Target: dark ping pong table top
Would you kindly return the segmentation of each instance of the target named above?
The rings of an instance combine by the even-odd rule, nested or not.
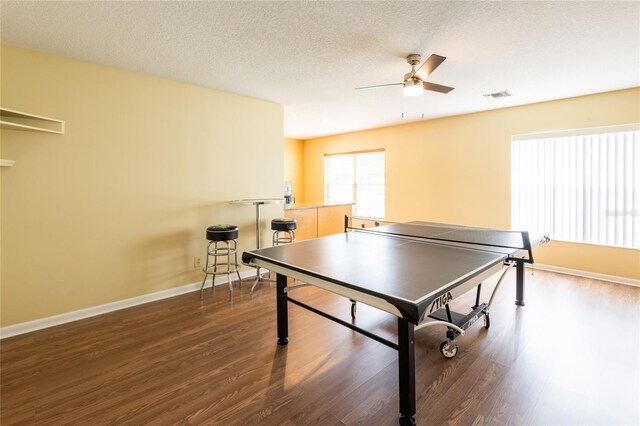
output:
[[[360,232],[347,232],[326,237],[245,252],[242,257],[244,262],[248,263],[255,258],[332,283],[384,299],[400,310],[404,317],[417,324],[430,304],[438,297],[470,279],[499,264],[508,258],[509,254],[449,245],[376,233]]]

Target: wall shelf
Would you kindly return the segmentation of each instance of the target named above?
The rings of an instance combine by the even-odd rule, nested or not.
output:
[[[15,161],[13,160],[0,159],[0,167],[12,167],[15,163]]]
[[[35,131],[59,134],[64,134],[65,128],[65,122],[61,120],[36,115],[0,107],[0,127],[7,129],[29,131]]]

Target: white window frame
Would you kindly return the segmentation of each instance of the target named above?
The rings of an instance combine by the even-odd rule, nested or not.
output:
[[[331,204],[354,203],[354,216],[376,219],[384,219],[386,212],[386,156],[385,149],[380,149],[362,150],[358,151],[335,153],[329,153],[324,155],[324,200],[325,204]],[[329,178],[327,170],[328,166],[328,159],[340,156],[349,156],[353,157],[353,179],[351,183],[352,186],[350,199],[344,199],[340,201],[334,202],[330,199],[329,189],[331,185],[335,185],[335,182],[329,182]],[[382,180],[373,183],[369,182],[359,182],[356,168],[358,155],[364,155],[373,154],[375,153],[382,153]],[[382,215],[362,214],[359,208],[359,194],[364,193],[359,187],[364,187],[370,185],[382,186],[382,199],[381,204],[378,208]]]
[[[527,230],[534,234],[549,233],[552,239],[570,242],[636,249],[640,248],[640,124],[624,125],[512,136],[511,146],[511,229]]]

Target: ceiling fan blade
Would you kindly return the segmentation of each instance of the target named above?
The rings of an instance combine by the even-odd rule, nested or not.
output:
[[[454,88],[446,86],[428,82],[423,82],[423,86],[425,90],[428,90],[443,93],[448,93],[454,89]]]
[[[421,78],[423,80],[435,70],[446,58],[440,55],[432,54],[420,67],[414,74]]]
[[[392,86],[404,85],[404,83],[389,83],[391,84],[375,85],[373,86],[359,87],[354,90],[361,90],[377,88],[383,87]]]

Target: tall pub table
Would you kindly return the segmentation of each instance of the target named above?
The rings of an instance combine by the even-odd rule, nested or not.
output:
[[[255,224],[256,234],[256,248],[261,249],[261,227],[260,223],[261,211],[261,206],[265,204],[277,204],[285,202],[283,198],[261,198],[259,199],[242,199],[230,201],[230,204],[255,205],[256,220]],[[262,278],[260,272],[261,268],[252,265],[248,265],[256,268],[256,280],[251,289],[252,292],[260,281],[275,281],[268,278]]]

